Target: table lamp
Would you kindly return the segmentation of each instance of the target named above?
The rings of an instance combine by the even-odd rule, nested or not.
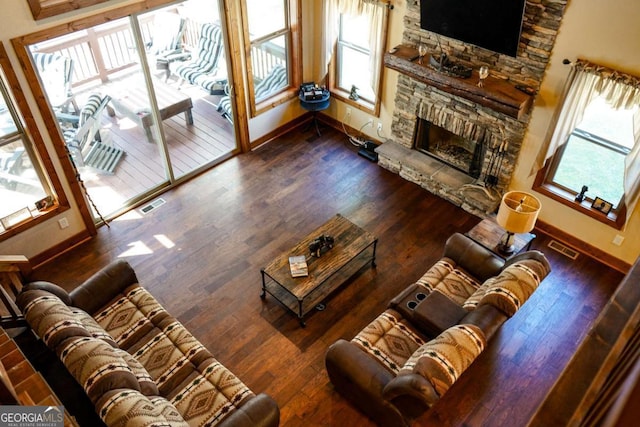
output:
[[[514,251],[514,235],[520,233],[527,233],[533,230],[536,221],[541,207],[540,201],[534,196],[528,193],[520,191],[512,191],[506,193],[503,197],[497,214],[496,221],[506,232],[498,245],[498,249],[502,254],[511,255]]]

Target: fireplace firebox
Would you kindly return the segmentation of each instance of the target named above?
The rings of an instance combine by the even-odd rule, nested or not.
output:
[[[474,178],[479,178],[482,172],[482,168],[485,155],[485,143],[470,140],[455,134],[422,118],[418,118],[414,138],[413,148],[421,152],[437,159],[465,173]]]

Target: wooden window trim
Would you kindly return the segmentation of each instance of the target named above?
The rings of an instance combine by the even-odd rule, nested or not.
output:
[[[254,85],[251,61],[251,50],[252,46],[248,31],[248,15],[245,1],[241,1],[241,9],[244,38],[246,65],[246,73],[250,111],[250,117],[255,117],[277,106],[297,97],[302,77],[302,51],[301,28],[302,14],[300,0],[286,0],[287,14],[287,24],[288,30],[279,35],[285,34],[289,38],[288,43],[289,48],[287,65],[290,77],[289,86],[278,93],[256,104],[254,89]]]
[[[383,31],[380,36],[382,40],[379,64],[380,70],[376,91],[376,99],[374,103],[360,99],[356,101],[349,98],[350,93],[341,88],[336,85],[337,79],[337,43],[333,50],[332,59],[329,66],[328,81],[329,90],[334,98],[362,111],[379,117],[381,107],[382,91],[385,71],[384,62],[384,53],[386,50],[386,44],[388,31],[389,17],[389,8],[385,6],[382,25]]]
[[[22,223],[0,233],[0,241],[6,240],[24,231],[48,220],[70,208],[69,203],[45,145],[44,141],[29,107],[6,51],[4,44],[0,42],[0,66],[3,70],[8,88],[12,93],[17,112],[21,115],[24,125],[24,130],[40,163],[40,167],[48,180],[55,197],[54,205],[46,211],[34,213],[32,218]]]
[[[554,156],[546,162],[545,166],[539,170],[534,181],[533,190],[534,190],[558,202],[567,207],[598,221],[611,227],[620,230],[624,227],[626,220],[626,207],[623,199],[616,210],[612,210],[609,214],[605,214],[596,209],[591,207],[592,199],[588,198],[581,202],[575,200],[576,193],[547,181],[549,175],[556,162]]]
[[[29,6],[34,19],[38,20],[58,15],[76,10],[82,8],[106,2],[107,0],[68,0],[64,1],[56,0],[26,0]]]

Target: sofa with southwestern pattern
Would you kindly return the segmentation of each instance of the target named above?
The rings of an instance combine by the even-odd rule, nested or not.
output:
[[[446,392],[481,353],[490,339],[505,321],[516,313],[550,271],[550,264],[540,251],[530,251],[514,256],[506,262],[462,234],[456,233],[448,239],[443,255],[419,280],[408,287],[390,302],[387,309],[363,329],[350,341],[341,339],[330,346],[325,359],[327,371],[335,389],[378,424],[384,426],[405,426],[425,412]]]
[[[50,282],[34,282],[26,285],[16,300],[33,332],[56,354],[95,406],[95,410],[106,425],[128,427],[158,425],[185,426],[277,426],[279,422],[279,408],[273,399],[265,394],[254,394],[242,381],[215,359],[203,345],[176,319],[169,314],[149,292],[139,285],[134,271],[126,261],[118,260],[108,265],[70,293]]]

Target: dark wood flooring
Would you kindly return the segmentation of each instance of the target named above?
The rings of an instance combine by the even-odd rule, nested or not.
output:
[[[95,238],[37,269],[30,278],[50,280],[70,290],[114,258],[126,258],[134,267],[141,283],[221,361],[256,392],[268,392],[281,406],[281,426],[365,426],[373,424],[334,391],[324,368],[325,349],[338,338],[350,339],[384,309],[391,298],[422,275],[440,257],[445,240],[454,232],[465,232],[481,220],[356,154],[356,149],[337,131],[325,129],[320,139],[296,130],[249,153],[236,157],[162,195],[167,203],[143,216],[136,210],[113,221],[110,228],[102,227]],[[502,327],[483,354],[438,403],[415,425],[525,426],[623,275],[581,254],[575,261],[546,247],[551,238],[541,234],[532,245],[546,254],[554,269],[522,309]],[[295,317],[268,295],[265,301],[260,300],[260,267],[338,212],[379,237],[376,269],[366,267],[327,301],[327,309],[310,314],[303,330]]]

